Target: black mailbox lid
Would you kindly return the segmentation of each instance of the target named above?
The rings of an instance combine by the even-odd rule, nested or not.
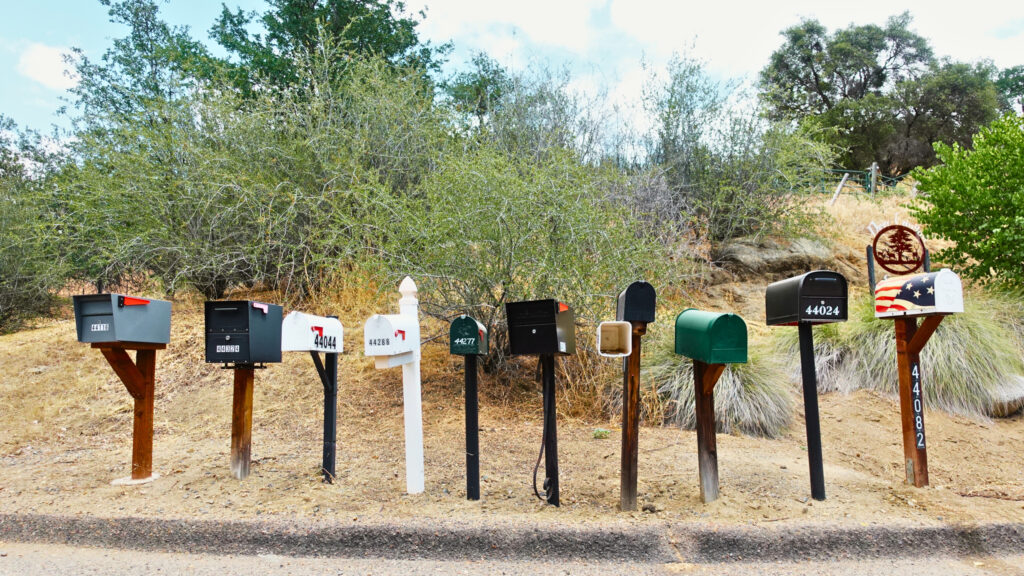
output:
[[[631,284],[619,294],[616,315],[616,319],[620,321],[639,322],[651,323],[655,321],[656,297],[656,291],[652,285],[644,281],[638,281]]]
[[[245,333],[249,331],[249,310],[251,306],[251,301],[206,301],[204,307],[206,333],[219,333],[232,332]]]
[[[538,300],[506,303],[506,313],[508,326],[510,354],[515,355],[552,354],[571,354],[575,352],[574,314],[569,306],[554,299]]]
[[[800,322],[821,323],[828,323],[848,320],[848,285],[845,277],[834,271],[818,270],[770,284],[766,290],[766,325],[794,325]]]

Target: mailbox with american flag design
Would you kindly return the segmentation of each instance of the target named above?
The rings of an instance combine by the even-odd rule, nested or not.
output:
[[[963,300],[961,280],[955,273],[947,269],[937,271],[893,277],[878,282],[875,287],[875,314],[877,318],[883,318],[907,316],[923,316],[958,313],[963,313]]]

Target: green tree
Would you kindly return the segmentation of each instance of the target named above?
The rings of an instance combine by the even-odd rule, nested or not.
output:
[[[929,169],[916,169],[913,174],[919,181],[918,187],[922,194],[914,212],[927,234],[955,242],[954,246],[941,251],[937,256],[968,277],[1020,287],[1024,286],[1024,118],[1012,114],[1005,116],[986,127],[973,139],[973,151],[960,145],[936,144],[936,154],[942,163]]]
[[[416,30],[419,22],[414,15],[407,14],[404,2],[397,0],[268,0],[271,8],[261,15],[239,9],[232,11],[226,6],[210,31],[211,36],[237,60],[229,66],[228,74],[237,88],[251,95],[256,86],[281,88],[301,86],[301,76],[294,59],[295,55],[316,52],[325,34],[346,53],[380,57],[398,67],[414,67],[423,70],[437,70],[449,46],[434,47],[428,42],[421,42]],[[247,29],[257,17],[265,32],[252,34]],[[423,19],[426,13],[421,11],[418,16]]]
[[[499,63],[481,51],[472,57],[471,70],[457,74],[444,85],[445,90],[459,112],[470,115],[476,119],[476,125],[482,128],[488,118],[501,104],[511,86],[512,81],[509,74]]]
[[[1005,102],[1007,107],[1012,108],[1015,104],[1024,114],[1024,65],[1003,69],[999,74],[996,84]]]

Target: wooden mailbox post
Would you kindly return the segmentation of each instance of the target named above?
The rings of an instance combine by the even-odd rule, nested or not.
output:
[[[461,355],[466,359],[464,368],[465,376],[466,479],[468,500],[480,500],[480,466],[477,377],[477,356],[488,354],[488,334],[486,328],[472,317],[462,315],[454,320],[450,327],[450,354]]]
[[[675,326],[675,353],[693,359],[694,390],[701,497],[706,504],[719,497],[719,484],[714,403],[714,387],[728,363],[747,363],[747,327],[742,318],[734,314],[713,313],[694,309],[686,309],[677,316]]]
[[[890,318],[894,320],[906,481],[916,487],[923,487],[929,484],[923,408],[923,394],[920,353],[945,316],[963,312],[962,284],[958,276],[947,268],[931,273],[923,240],[914,230],[901,225],[892,225],[879,231],[872,246],[868,247],[869,276],[873,286],[876,318]],[[873,259],[886,271],[899,275],[874,283]],[[912,273],[923,267],[925,272]],[[918,317],[924,318],[919,326],[917,321]]]
[[[506,313],[509,336],[510,355],[539,355],[542,372],[543,408],[544,416],[542,450],[545,460],[544,496],[536,489],[536,478],[540,455],[534,473],[534,490],[536,495],[550,504],[560,506],[558,470],[554,362],[554,355],[570,355],[575,353],[575,328],[573,311],[568,305],[553,299],[506,303]]]
[[[337,368],[338,364],[338,356],[343,350],[343,326],[335,316],[325,317],[293,311],[283,319],[281,332],[282,352],[295,351],[309,351],[324,389],[324,433],[322,459],[323,482],[333,483],[336,473],[337,404],[338,384]],[[324,353],[324,360],[319,356]]]
[[[656,309],[656,292],[652,285],[644,281],[632,282],[617,298],[616,321],[599,323],[597,334],[598,353],[605,357],[623,357],[623,413],[620,476],[620,509],[624,511],[636,510],[637,502],[640,380],[641,350],[642,337],[646,334],[647,324],[654,321]]]
[[[817,391],[817,382],[814,355],[812,325],[819,324],[846,321],[848,314],[848,286],[845,277],[836,272],[819,270],[770,284],[766,290],[766,325],[798,326],[803,392],[807,437],[807,446],[812,497],[817,500],[825,500],[825,490]]]
[[[156,351],[165,349],[170,339],[171,303],[166,301],[134,297],[118,294],[75,295],[73,299],[78,340],[100,350],[134,400],[133,439],[131,476],[113,481],[115,485],[143,483],[153,481],[158,475],[153,473],[152,462]],[[127,352],[133,350],[137,353],[134,362]]]
[[[375,368],[380,369],[403,366],[403,397],[406,456],[406,475],[407,493],[412,494],[422,493],[425,488],[420,364],[421,352],[417,291],[416,285],[410,277],[405,277],[399,287],[400,298],[399,303],[400,313],[395,315],[376,314],[368,319],[364,327],[364,354],[375,358]]]
[[[205,306],[205,358],[207,363],[222,363],[226,369],[233,369],[234,375],[231,438],[231,471],[238,480],[245,479],[250,474],[251,454],[252,412],[255,369],[265,368],[266,363],[281,362],[281,342],[282,306],[251,301],[206,301]]]

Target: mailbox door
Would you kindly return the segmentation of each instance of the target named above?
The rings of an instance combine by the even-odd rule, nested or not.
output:
[[[116,341],[115,325],[113,317],[113,301],[117,295],[107,294],[97,294],[95,295],[82,295],[73,297],[76,321],[76,328],[79,341],[87,343],[98,342],[109,342]]]
[[[616,313],[616,319],[620,321],[639,322],[649,323],[655,321],[656,293],[652,285],[646,282],[640,281],[631,284],[619,294]]]
[[[170,333],[171,303],[167,301],[126,296],[116,294],[113,310],[114,321],[116,326],[116,334],[118,341],[127,342],[162,343],[170,343]]]
[[[558,303],[552,299],[529,301],[506,303],[506,310],[508,325],[510,353],[516,355],[551,354],[558,353],[558,330],[556,326],[556,318]]]
[[[747,363],[748,336],[745,322],[737,314],[720,314],[711,324],[710,337],[709,341],[710,347],[708,363]]]
[[[566,355],[575,354],[575,330],[574,313],[572,309],[565,304],[559,303],[559,308],[564,308],[557,313],[556,320],[556,326],[557,348],[556,353]]]
[[[282,357],[281,343],[282,307],[277,305],[252,302],[248,305],[249,330],[250,362],[256,363],[275,362],[280,362]]]
[[[487,353],[486,331],[474,318],[467,316],[461,316],[453,321],[450,328],[450,353],[460,355],[478,355]]]
[[[847,281],[841,274],[829,271],[815,271],[805,275],[800,286],[800,306],[798,310],[800,322],[827,323],[847,320],[848,313],[847,292]]]
[[[252,359],[250,348],[249,335],[244,333],[208,333],[206,339],[206,362],[213,363],[228,363],[245,364],[259,361]]]

